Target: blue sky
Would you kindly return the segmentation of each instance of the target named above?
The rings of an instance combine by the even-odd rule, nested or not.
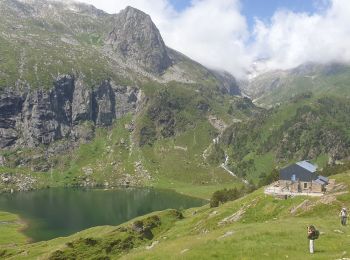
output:
[[[282,9],[286,9],[295,12],[300,12],[313,13],[317,11],[322,7],[320,3],[328,1],[304,0],[241,0],[241,9],[242,14],[246,17],[249,28],[252,29],[254,26],[254,21],[255,17],[267,23],[276,11]],[[171,0],[172,5],[177,9],[175,10],[181,11],[185,9],[191,5],[191,0]]]
[[[242,14],[246,16],[249,27],[252,28],[254,23],[254,17],[258,17],[262,21],[268,22],[269,20],[278,9],[287,9],[296,12],[303,12],[312,13],[317,10],[313,0],[242,0]]]

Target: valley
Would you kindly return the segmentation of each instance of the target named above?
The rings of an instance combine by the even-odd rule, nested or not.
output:
[[[321,231],[320,239],[316,241],[317,259],[349,259],[349,227],[340,226],[338,215],[340,207],[349,207],[350,163],[350,65],[338,62],[320,63],[308,62],[291,69],[254,72],[245,79],[236,78],[228,72],[206,67],[166,45],[160,32],[148,14],[129,6],[115,14],[109,14],[90,5],[76,2],[36,0],[2,0],[0,4],[0,258],[9,259],[211,259],[316,259],[307,253],[306,227],[312,223]],[[320,197],[294,196],[283,199],[264,194],[264,187],[279,179],[279,169],[301,160],[308,160],[317,165],[317,172],[337,181],[337,189]],[[215,194],[223,200],[213,203]]]

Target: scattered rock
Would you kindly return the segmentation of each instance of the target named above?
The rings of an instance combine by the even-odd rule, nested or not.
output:
[[[0,155],[0,166],[5,166],[6,161],[5,157],[4,157]]]
[[[204,230],[203,228],[202,233],[205,234],[209,233],[209,230],[205,229]]]
[[[239,221],[245,213],[248,208],[253,207],[256,205],[259,200],[258,198],[254,198],[256,199],[252,200],[250,204],[245,205],[236,212],[232,214],[233,215],[227,217],[223,219],[219,222],[218,221],[218,226],[224,225]],[[243,221],[244,223],[244,220]]]
[[[178,146],[174,146],[174,149],[179,150],[186,151],[189,149],[186,147]]]
[[[308,200],[305,200],[300,204],[292,208],[290,211],[291,214],[294,215],[300,210],[303,211],[307,211],[311,209],[314,205],[311,201],[307,199]]]
[[[151,245],[150,246],[146,246],[146,249],[149,250],[151,249],[159,243],[159,241],[153,241]]]
[[[241,219],[241,218],[246,211],[246,210],[244,207],[242,208],[230,216],[227,217],[222,220],[218,223],[219,226],[231,223],[236,222]]]
[[[224,235],[220,236],[219,239],[231,236],[234,234],[234,231],[227,231]]]
[[[346,184],[342,183],[337,183],[339,184],[335,184],[332,190],[332,192],[336,192],[348,190],[346,189],[348,188]]]
[[[179,253],[183,254],[188,251],[190,250],[188,249],[184,249]]]
[[[208,118],[210,124],[215,128],[220,131],[220,133],[224,131],[225,130],[227,126],[225,122],[222,120],[216,117],[217,116],[210,115]]]
[[[210,217],[212,217],[218,214],[218,211],[214,211],[210,213],[209,216]]]
[[[332,204],[335,200],[336,202],[336,197],[333,195],[324,195],[326,196],[322,196],[319,201],[321,203],[325,204],[329,205],[327,204]]]
[[[133,120],[130,124],[126,124],[124,125],[125,129],[126,129],[130,132],[133,132],[135,129],[135,124]]]
[[[88,176],[93,174],[93,169],[89,167],[83,167],[82,170],[84,174]]]
[[[32,190],[36,187],[37,179],[32,176],[28,174],[12,173],[3,173],[1,174],[0,175],[0,183],[1,191],[14,193],[12,192],[17,191],[28,191]]]

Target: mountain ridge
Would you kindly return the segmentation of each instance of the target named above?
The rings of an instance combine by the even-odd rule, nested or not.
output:
[[[347,88],[333,84],[340,84],[345,85],[350,66],[346,63],[332,62],[324,64],[308,62],[300,65],[294,68],[286,70],[276,70],[264,71],[246,81],[241,82],[240,86],[245,93],[253,99],[258,105],[272,106],[288,100],[300,94],[310,91],[317,95],[330,91],[333,94],[340,96],[344,94],[348,94]],[[336,78],[341,78],[342,82],[337,83],[338,79]]]

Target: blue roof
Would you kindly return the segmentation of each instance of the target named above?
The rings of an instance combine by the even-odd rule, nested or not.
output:
[[[312,182],[314,182],[319,184],[324,185],[325,183],[319,179],[316,180]]]
[[[297,162],[296,164],[308,171],[313,173],[316,172],[317,168],[316,166],[307,161],[299,161],[301,162]]]
[[[318,175],[318,179],[328,184],[329,181],[328,178],[325,177],[320,175],[319,177]]]
[[[280,170],[280,180],[302,181],[309,182],[310,182],[317,179],[318,178],[318,174],[315,172],[311,172],[303,167],[297,164],[292,164]]]

